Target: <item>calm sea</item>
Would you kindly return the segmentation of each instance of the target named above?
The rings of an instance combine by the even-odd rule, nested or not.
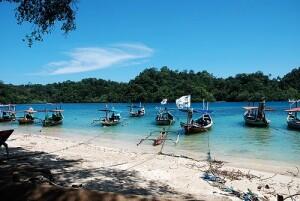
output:
[[[250,128],[245,126],[243,120],[243,107],[247,103],[235,103],[218,102],[209,104],[209,109],[214,111],[212,115],[214,122],[213,128],[209,131],[205,133],[186,136],[181,134],[179,143],[173,149],[206,153],[209,145],[211,152],[219,153],[225,156],[267,160],[272,160],[286,162],[300,163],[300,132],[296,131],[288,130],[286,124],[286,112],[283,111],[289,107],[288,102],[268,102],[267,106],[272,107],[275,111],[266,113],[268,117],[271,121],[270,128]],[[0,129],[14,128],[18,131],[34,134],[71,137],[84,135],[86,137],[99,135],[99,140],[104,139],[123,141],[135,145],[139,140],[153,131],[159,131],[163,127],[156,126],[154,122],[157,109],[161,104],[145,104],[146,112],[146,116],[139,118],[131,118],[128,114],[128,104],[117,103],[108,105],[120,111],[123,119],[122,123],[113,127],[101,127],[98,123],[92,124],[93,120],[105,115],[97,110],[104,108],[105,104],[62,104],[65,119],[63,125],[49,128],[42,128],[41,124],[30,125],[26,126],[19,126],[17,122],[5,123],[0,123]],[[173,114],[176,116],[176,123],[167,129],[174,131],[170,137],[176,139],[176,132],[181,130],[179,124],[180,121],[185,121],[186,117],[185,114],[175,109],[175,104],[168,104],[168,108],[174,108]],[[24,110],[31,106],[36,110],[45,109],[45,105],[37,104],[27,105],[17,105],[17,110]],[[202,103],[194,103],[193,108],[202,108]],[[44,113],[35,115],[40,118],[44,118]],[[22,112],[17,115],[22,117]]]

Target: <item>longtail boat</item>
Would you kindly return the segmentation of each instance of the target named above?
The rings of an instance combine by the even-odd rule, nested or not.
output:
[[[14,121],[16,118],[16,109],[15,105],[11,104],[6,104],[8,105],[0,105],[0,122],[7,122]]]
[[[100,118],[100,124],[103,126],[112,126],[116,125],[120,123],[121,117],[120,113],[116,110],[115,111],[112,107],[112,109],[108,109],[107,107],[104,109],[98,110],[104,112],[105,112],[105,118],[104,116],[101,120]]]
[[[180,124],[182,128],[183,128],[186,135],[199,133],[207,131],[213,126],[213,121],[211,116],[212,110],[208,110],[208,102],[205,109],[205,104],[203,100],[203,109],[194,109],[190,107],[191,105],[190,100],[191,102],[191,97],[189,94],[188,96],[184,96],[176,100],[176,104],[179,110],[187,113],[187,121],[185,122],[181,122]],[[200,115],[201,116],[194,120],[193,117],[193,113],[200,114]]]
[[[42,123],[44,127],[54,126],[62,124],[63,122],[64,117],[62,113],[65,111],[61,109],[61,106],[59,107],[56,106],[55,109],[49,109],[51,110],[46,109],[44,110],[45,114],[45,117]]]
[[[34,118],[35,120],[34,114],[38,111],[34,111],[34,110],[31,106],[29,109],[24,111],[24,115],[23,117],[18,119],[19,124],[22,125],[29,124],[33,124],[34,122]]]
[[[245,125],[249,126],[258,127],[268,127],[270,123],[270,121],[266,116],[265,111],[272,111],[272,109],[270,108],[266,108],[265,105],[265,100],[264,100],[260,102],[259,102],[257,107],[255,106],[251,106],[243,107],[246,111],[245,110],[244,117]]]
[[[295,100],[297,101],[290,101],[290,109],[284,111],[288,112],[287,121],[288,128],[293,129],[300,130],[300,119],[298,118],[298,114],[296,113],[300,112],[300,107],[298,107],[298,102],[300,102],[300,100]],[[291,107],[294,105],[295,103],[295,107]]]
[[[156,116],[155,121],[156,119],[156,124],[159,125],[172,125],[175,121],[175,119],[172,113],[166,108],[162,109],[161,108]]]
[[[174,115],[170,112],[171,111],[166,108],[168,107],[163,107],[165,108],[159,108],[158,112],[155,119],[157,125],[172,125],[175,121]],[[161,105],[163,105],[167,104],[167,99],[163,99],[161,102]]]
[[[131,104],[133,105],[128,106],[130,109],[129,113],[131,117],[141,117],[145,115],[145,108],[140,102],[140,105],[139,106],[135,105]]]

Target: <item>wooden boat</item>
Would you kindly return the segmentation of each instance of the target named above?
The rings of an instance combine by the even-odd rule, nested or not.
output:
[[[164,130],[162,130],[157,138],[153,140],[153,146],[157,146],[160,145],[165,141],[167,136],[167,132]]]
[[[106,112],[105,113],[105,117],[100,120],[100,124],[103,126],[112,126],[116,125],[120,123],[121,117],[119,112],[113,109],[110,109],[106,108],[98,111]]]
[[[167,130],[164,127],[162,130],[158,131],[153,131],[148,134],[145,138],[141,139],[137,145],[138,146],[144,142],[146,141],[150,141],[154,142],[151,144],[154,146],[162,145],[161,149],[159,153],[161,153],[164,145],[166,141],[170,141],[175,143],[173,144],[177,144],[179,141],[180,132]],[[169,134],[171,134],[172,133],[177,135],[176,141],[175,139],[169,138]],[[158,136],[154,138],[150,138],[157,133],[158,135]]]
[[[34,111],[33,108],[30,107],[29,109],[24,111],[24,117],[18,119],[18,121],[20,125],[33,124],[34,122],[34,113],[38,112],[36,111]]]
[[[8,130],[4,130],[0,131],[0,143],[1,145],[3,141],[4,142],[9,138],[12,133],[13,133],[14,129],[10,129]]]
[[[266,109],[265,105],[265,101],[261,101],[260,103],[259,101],[258,107],[253,106],[243,107],[246,111],[245,110],[244,117],[245,125],[249,126],[258,127],[268,127],[270,123],[270,119],[269,121],[266,116],[265,111],[270,111],[273,109]]]
[[[298,102],[300,102],[300,100],[296,100],[298,101],[290,101],[292,102],[290,106],[290,109],[284,111],[288,112],[287,121],[288,128],[293,129],[300,130],[300,119],[298,118],[298,114],[296,113],[300,112],[300,107],[298,107]],[[294,103],[295,105],[295,106],[293,109],[292,106]]]
[[[64,119],[62,112],[63,114],[63,110],[59,109],[54,109],[56,110],[50,110],[46,112],[45,118],[42,123],[43,123],[43,126],[46,127],[59,125],[63,123],[63,119]],[[48,113],[48,112],[52,113],[50,116]]]
[[[52,126],[61,125],[63,122],[64,117],[62,113],[65,111],[61,109],[61,105],[60,107],[56,106],[55,109],[48,110],[44,110],[45,114],[45,117],[42,123],[44,127],[48,127]]]
[[[175,119],[172,113],[166,108],[162,109],[161,108],[156,116],[155,120],[157,125],[172,125],[175,121]]]
[[[180,124],[182,128],[183,128],[186,135],[199,133],[207,131],[213,126],[213,121],[211,115],[212,111],[208,109],[208,102],[206,105],[206,110],[205,108],[205,104],[203,100],[203,109],[194,109],[190,107],[190,101],[191,99],[189,94],[188,96],[184,96],[176,100],[176,104],[179,110],[187,113],[187,121],[185,122],[181,122]],[[200,117],[194,120],[192,114],[196,113],[200,114]]]
[[[0,105],[0,122],[7,122],[14,121],[16,118],[16,114],[15,105],[11,104],[7,104],[9,105]]]
[[[210,114],[213,111],[207,110],[196,110],[190,109],[186,111],[188,114],[187,122],[181,122],[180,124],[181,126],[184,130],[185,134],[193,134],[207,131],[212,127],[213,123],[213,121]],[[193,113],[200,113],[201,115],[198,119],[194,120],[192,118]]]
[[[9,152],[8,151],[8,146],[6,142],[6,141],[10,136],[13,132],[15,130],[11,129],[9,130],[4,130],[0,131],[0,148],[3,144],[5,146],[7,154],[7,156]]]
[[[130,109],[129,113],[131,117],[141,117],[145,115],[145,107],[141,105],[141,102],[139,106],[137,106],[132,104],[130,107],[129,105]]]

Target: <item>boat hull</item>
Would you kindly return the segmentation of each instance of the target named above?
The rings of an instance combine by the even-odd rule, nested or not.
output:
[[[250,119],[246,117],[244,117],[245,125],[252,127],[268,127],[270,123],[270,121],[266,119],[264,120]]]
[[[294,120],[288,120],[287,122],[288,128],[293,129],[300,130],[300,121]]]
[[[20,125],[24,125],[33,124],[34,122],[34,120],[28,119],[19,119],[18,121]]]
[[[100,124],[103,126],[114,126],[120,123],[118,122],[120,121],[100,121]]]
[[[9,122],[14,120],[10,118],[0,118],[0,122]]]
[[[140,117],[144,116],[144,113],[130,113],[130,116],[133,117]]]
[[[184,133],[187,135],[200,133],[208,131],[212,126],[213,123],[212,122],[209,124],[205,126],[202,126],[198,124],[188,124],[181,122],[181,126],[184,130]]]
[[[10,136],[13,132],[14,130],[15,129],[12,129],[8,130],[4,130],[0,131],[0,143],[2,143],[6,141]]]
[[[159,125],[172,125],[175,121],[170,119],[166,120],[160,120],[156,119],[156,124]]]
[[[48,120],[44,120],[43,122],[43,126],[46,127],[48,127],[60,125],[63,123],[63,120],[55,121]]]

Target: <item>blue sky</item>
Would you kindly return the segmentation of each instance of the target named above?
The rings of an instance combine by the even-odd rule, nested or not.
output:
[[[244,72],[248,73],[260,70],[275,77],[281,76],[300,65],[300,1],[252,0],[214,0],[210,1],[198,0],[181,1],[177,0],[108,0],[104,1],[92,0],[78,0],[77,29],[66,36],[59,31],[59,26],[52,34],[45,36],[43,43],[36,42],[31,49],[22,40],[30,30],[30,25],[17,25],[14,17],[13,4],[5,3],[0,3],[0,25],[1,29],[0,46],[0,62],[1,74],[0,79],[7,83],[21,84],[30,82],[43,84],[67,80],[81,80],[82,78],[93,77],[118,81],[127,81],[133,78],[146,68],[153,66],[157,67],[168,66],[172,69],[201,71],[205,70],[219,77],[225,77]]]

